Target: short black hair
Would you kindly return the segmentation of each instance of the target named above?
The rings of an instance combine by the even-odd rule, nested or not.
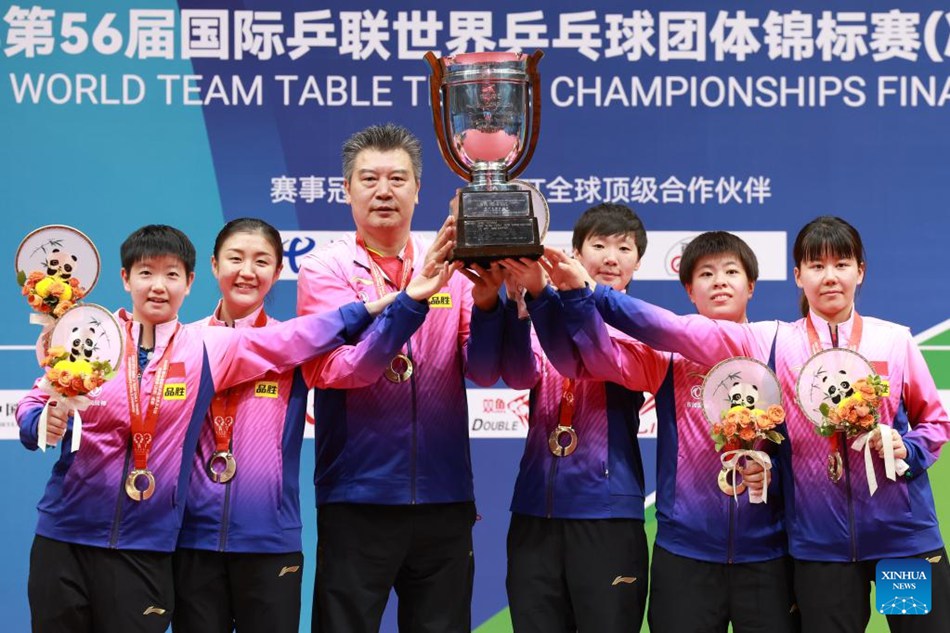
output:
[[[646,231],[641,220],[631,208],[621,204],[611,203],[602,203],[587,209],[578,219],[574,226],[572,241],[573,249],[580,252],[585,240],[592,236],[632,235],[637,249],[638,258],[643,258],[647,245],[647,238]]]
[[[422,147],[418,138],[405,127],[391,123],[370,126],[351,135],[344,143],[342,149],[342,167],[344,180],[350,183],[356,159],[360,152],[367,150],[375,150],[381,152],[400,150],[405,151],[409,157],[414,172],[413,176],[416,182],[420,182],[422,171]]]
[[[748,279],[753,282],[757,281],[759,273],[756,255],[745,241],[731,233],[724,231],[710,231],[701,234],[691,240],[685,247],[681,256],[679,270],[679,279],[684,287],[692,281],[693,274],[699,261],[705,257],[729,254],[737,255]]]
[[[122,268],[129,272],[133,265],[147,259],[164,256],[170,256],[178,258],[186,268],[186,274],[190,275],[195,270],[196,251],[191,241],[182,231],[167,225],[153,225],[144,226],[131,233],[120,246],[120,253]]]

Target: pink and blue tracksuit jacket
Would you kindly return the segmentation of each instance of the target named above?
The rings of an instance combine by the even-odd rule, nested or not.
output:
[[[427,304],[410,299],[404,291],[376,320],[373,330],[318,358],[307,381],[315,385],[316,491],[317,505],[342,502],[392,505],[461,502],[474,500],[469,442],[465,376],[482,385],[492,385],[498,378],[492,356],[498,354],[502,319],[472,312],[471,282],[457,273]],[[358,246],[352,233],[305,258],[298,275],[298,313],[305,314],[325,311],[355,300],[377,299],[367,252]],[[413,373],[406,382],[393,383],[384,376],[384,371],[400,350],[412,360]],[[412,236],[414,252],[413,275],[420,274],[428,244],[417,236]],[[390,280],[388,291],[397,290]]]
[[[234,387],[230,396],[239,402],[230,445],[237,465],[236,475],[224,484],[213,482],[206,472],[208,461],[215,452],[215,438],[209,414],[201,428],[192,467],[188,499],[178,543],[178,547],[225,552],[261,553],[282,553],[302,550],[299,490],[300,453],[306,416],[307,387],[299,368],[281,373],[270,372],[259,378]],[[252,328],[259,315],[259,310],[234,322],[234,329]],[[205,326],[220,327],[226,324],[213,315],[198,323]],[[268,316],[266,326],[272,326],[280,322]]]
[[[513,302],[507,302],[503,309],[505,321],[504,337],[500,359],[502,377],[511,388],[530,389],[529,428],[511,505],[512,512],[556,519],[644,519],[644,473],[637,436],[639,428],[639,413],[644,397],[640,386],[606,382],[583,372],[563,323],[563,313],[557,293],[548,288],[528,304],[531,320],[519,319]],[[572,426],[578,437],[578,446],[571,455],[556,457],[549,448],[549,436],[558,424],[565,378],[575,378]]]
[[[36,533],[51,539],[97,547],[159,551],[175,550],[183,517],[198,438],[214,392],[245,382],[263,379],[270,371],[285,372],[315,355],[337,347],[372,321],[364,306],[358,302],[330,312],[265,328],[212,328],[196,325],[182,326],[175,337],[156,433],[147,465],[156,477],[156,489],[150,500],[132,501],[124,491],[125,479],[132,466],[128,402],[124,362],[93,398],[94,404],[83,412],[83,441],[77,453],[68,452],[71,435],[69,429],[61,444],[63,448],[38,507],[39,515]],[[35,387],[19,404],[16,412],[22,442],[29,448],[36,450],[38,417],[48,397]],[[140,379],[141,407],[145,410],[160,359],[179,323],[175,320],[155,327],[154,361],[145,366]],[[116,315],[123,327],[132,317],[122,309]],[[142,333],[139,323],[133,323],[133,336],[137,341]]]
[[[881,423],[890,425],[902,435],[908,454],[909,472],[893,482],[885,478],[882,460],[874,460],[879,489],[871,497],[865,479],[863,453],[843,447],[844,475],[837,484],[830,481],[825,470],[829,446],[797,406],[786,406],[791,460],[782,476],[790,554],[797,559],[844,562],[910,556],[938,549],[943,546],[926,469],[935,462],[950,433],[950,422],[923,357],[906,328],[886,321],[865,317],[858,350],[890,384],[890,395],[881,402]],[[593,297],[606,322],[658,349],[672,350],[707,366],[732,356],[743,355],[766,361],[774,345],[775,367],[787,403],[795,402],[794,390],[800,370],[811,355],[805,318],[792,323],[770,322],[743,324],[713,320],[698,315],[680,316],[598,285]],[[808,317],[816,328],[823,348],[832,348],[831,327],[813,312]],[[838,325],[838,345],[850,346],[854,314],[847,322]]]
[[[736,498],[722,494],[717,483],[721,462],[702,411],[700,388],[709,367],[692,362],[679,355],[658,352],[606,325],[597,310],[591,294],[586,291],[560,292],[561,302],[547,302],[562,307],[549,322],[563,321],[577,358],[576,371],[578,376],[591,380],[601,380],[654,394],[657,419],[657,484],[656,505],[658,525],[656,543],[673,554],[713,563],[745,563],[767,561],[787,555],[778,470],[782,458],[780,445],[772,456],[776,470],[769,488],[768,504],[750,504],[746,494]]]

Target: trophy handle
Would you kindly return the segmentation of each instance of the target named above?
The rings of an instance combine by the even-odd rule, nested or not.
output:
[[[544,54],[539,48],[527,59],[526,70],[530,80],[531,100],[532,104],[530,134],[527,150],[520,158],[517,164],[509,169],[509,179],[515,179],[525,170],[532,158],[537,144],[540,126],[541,108],[540,76],[537,69],[538,63]]]
[[[459,163],[454,154],[449,150],[445,133],[444,110],[441,99],[444,76],[444,70],[440,60],[433,51],[429,51],[424,58],[430,65],[432,72],[429,78],[431,108],[433,116],[433,122],[435,129],[439,148],[444,160],[455,173],[467,181],[471,181],[471,173],[465,170],[463,165]]]

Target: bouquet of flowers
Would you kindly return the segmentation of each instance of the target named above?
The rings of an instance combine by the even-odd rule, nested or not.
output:
[[[115,369],[121,363],[124,340],[123,331],[112,314],[102,307],[94,304],[81,304],[73,307],[57,320],[50,333],[50,347],[40,362],[44,375],[37,387],[50,396],[50,401],[62,406],[73,414],[71,451],[77,450],[81,439],[82,422],[80,412],[88,408],[104,383],[115,376]],[[45,451],[49,406],[48,402],[40,416],[37,430],[39,448]]]
[[[711,436],[716,444],[716,450],[754,449],[758,440],[766,440],[779,444],[784,440],[783,436],[774,429],[785,420],[785,412],[782,405],[768,405],[765,410],[758,408],[751,408],[741,405],[736,405],[721,412],[721,421],[713,424],[711,428]]]
[[[837,432],[842,430],[848,438],[871,431],[878,427],[880,420],[880,399],[889,396],[889,382],[874,373],[855,381],[845,393],[837,403],[822,402],[818,407],[822,417],[822,422],[817,428],[818,433],[826,438]]]
[[[736,498],[748,488],[745,482],[737,482],[740,462],[751,461],[761,466],[766,473],[772,467],[770,455],[759,449],[761,442],[781,443],[785,437],[775,429],[784,422],[786,414],[781,402],[781,390],[776,377],[769,367],[752,358],[736,357],[719,363],[707,374],[702,387],[703,412],[710,424],[710,436],[714,440],[716,450],[720,452],[721,470],[718,477],[719,488],[726,494]],[[760,490],[754,488],[749,490],[749,502],[754,503],[767,502],[767,485]]]
[[[796,386],[797,400],[803,412],[815,425],[816,432],[829,440],[829,452],[827,464],[828,475],[832,482],[839,481],[843,473],[842,441],[852,440],[851,449],[865,452],[865,465],[870,494],[874,494],[878,487],[870,446],[870,439],[881,437],[885,473],[887,478],[893,481],[908,470],[905,460],[895,458],[891,434],[895,432],[889,425],[880,423],[882,403],[890,394],[888,382],[875,372],[870,362],[856,352],[841,347],[818,352],[804,364]]]
[[[28,304],[35,314],[31,315],[31,322],[45,326],[43,336],[47,335],[54,322],[89,293],[96,283],[100,269],[98,251],[88,237],[73,227],[61,225],[48,225],[35,230],[23,239],[17,251],[15,265],[17,281]],[[42,358],[46,346],[42,346],[37,358]]]
[[[49,275],[39,269],[28,274],[23,271],[18,271],[17,280],[30,307],[38,313],[58,318],[76,303],[86,295],[86,289],[81,286],[79,280],[75,278],[64,279],[58,275]]]
[[[67,405],[75,408],[76,399],[87,395],[116,374],[108,360],[89,360],[74,357],[62,347],[53,347],[48,350],[47,355],[41,362],[41,366],[47,369],[40,387],[52,396],[60,398]],[[83,406],[80,410],[87,408]]]

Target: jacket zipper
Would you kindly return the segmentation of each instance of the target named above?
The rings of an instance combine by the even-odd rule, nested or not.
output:
[[[417,448],[418,444],[417,411],[417,399],[415,373],[409,377],[411,391],[412,409],[412,425],[410,463],[410,481],[411,485],[410,498],[410,504],[417,504]],[[407,356],[412,363],[412,346],[411,337],[407,343]]]
[[[553,513],[554,493],[554,487],[556,475],[560,458],[554,456],[549,470],[547,486],[546,515],[547,518],[552,518]]]
[[[847,499],[849,515],[849,533],[851,548],[851,562],[857,562],[857,556],[854,511],[852,494],[851,479],[848,455],[846,453],[843,458],[847,491]]]
[[[736,520],[735,513],[735,502],[732,498],[727,501],[729,512],[729,527],[727,549],[727,564],[734,564],[734,551],[735,525]]]
[[[120,481],[115,510],[112,529],[110,535],[109,548],[117,548],[118,534],[122,516],[123,493],[125,492],[125,480],[129,471],[131,455],[131,428],[130,431],[130,436],[127,442],[124,460],[124,467],[120,476]],[[140,388],[144,372],[148,365],[148,362],[145,368],[139,368],[138,379]],[[139,338],[136,344],[141,345],[142,331],[140,327]]]
[[[120,479],[120,483],[116,503],[114,518],[110,538],[109,547],[113,549],[117,547],[118,533],[122,515],[122,508],[123,496],[125,489],[125,479],[129,470],[131,451],[131,444],[127,444],[124,462],[124,467]]]

